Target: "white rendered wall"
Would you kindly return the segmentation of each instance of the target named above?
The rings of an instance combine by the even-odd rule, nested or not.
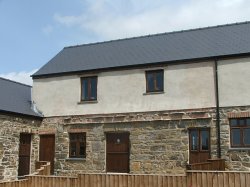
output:
[[[164,71],[164,94],[159,94],[145,95],[146,88],[145,71],[150,69],[143,69],[116,71],[105,72],[97,74],[98,78],[97,95],[98,103],[93,103],[77,104],[80,100],[80,75],[51,78],[35,79],[33,85],[33,99],[38,109],[41,110],[46,117],[53,116],[76,115],[114,113],[140,112],[149,111],[174,110],[213,107],[215,106],[214,82],[214,66],[212,61],[210,62],[195,63],[189,64],[171,65],[163,67]]]
[[[218,63],[219,81],[219,87],[220,105],[221,107],[234,106],[245,106],[250,105],[250,58],[243,58],[239,59],[235,59],[219,61]]]

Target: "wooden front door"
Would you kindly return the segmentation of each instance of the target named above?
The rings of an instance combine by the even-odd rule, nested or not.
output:
[[[28,175],[30,171],[30,161],[31,143],[31,134],[20,134],[19,152],[19,161],[18,172],[18,176],[21,176]]]
[[[40,143],[39,156],[39,160],[42,161],[49,161],[51,165],[51,174],[55,173],[54,172],[54,163],[55,147],[55,135],[40,135]]]
[[[193,129],[189,129],[189,164],[204,162],[206,162],[210,157],[210,129],[208,128],[191,128]]]
[[[106,148],[106,154],[107,152],[106,158],[106,162],[107,172],[130,173],[129,172],[129,133],[107,133],[106,136],[107,143]]]

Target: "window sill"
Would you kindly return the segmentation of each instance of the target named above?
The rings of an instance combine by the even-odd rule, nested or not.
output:
[[[162,91],[158,91],[160,92],[147,92],[142,94],[145,95],[151,95],[160,94],[164,94],[166,92]]]
[[[244,147],[240,148],[241,147],[237,148],[229,148],[229,151],[249,151],[250,149],[250,147]]]
[[[66,161],[86,161],[86,158],[67,158]]]
[[[81,101],[76,104],[94,104],[99,102],[96,100],[90,100],[88,101]]]

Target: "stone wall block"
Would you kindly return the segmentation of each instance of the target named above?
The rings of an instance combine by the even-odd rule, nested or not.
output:
[[[238,150],[231,149],[230,144],[230,128],[229,119],[230,115],[235,114],[233,115],[244,113],[250,112],[250,107],[248,106],[244,106],[242,107],[227,107],[220,109],[221,125],[221,145],[223,158],[227,159],[226,165],[227,163],[227,169],[229,170],[244,171],[250,171],[249,160],[250,162],[249,152],[248,150],[242,149],[236,149]]]
[[[20,116],[5,115],[1,115],[0,120],[0,138],[1,136],[0,145],[0,178],[3,180],[7,180],[16,179],[17,175],[19,158],[19,143],[20,133],[35,133],[37,132],[39,127],[40,127],[41,122],[42,121],[33,119]],[[38,160],[38,155],[36,152],[38,148],[38,143],[32,136],[31,149],[31,173],[34,172],[35,164],[35,160]]]
[[[211,134],[214,138],[216,131],[213,119],[206,119],[214,115],[214,110],[208,110],[204,112],[195,111],[175,112],[168,111],[160,112],[155,112],[123,114],[117,114],[78,116],[71,116],[44,118],[41,125],[37,124],[33,127],[28,119],[21,126],[22,129],[32,129],[32,132],[45,129],[56,129],[56,138],[55,171],[56,175],[65,175],[74,176],[78,173],[87,172],[85,173],[106,172],[106,167],[105,132],[130,132],[130,169],[131,173],[152,173],[156,174],[171,173],[184,173],[186,164],[188,160],[188,128],[193,127],[211,127]],[[68,159],[69,147],[68,131],[73,128],[85,129],[87,142],[86,149],[86,159],[78,161],[73,161]],[[31,156],[38,159],[39,139],[39,135],[35,134],[32,140],[32,146],[34,149]],[[11,139],[10,135],[15,138],[11,140],[12,144],[8,146],[12,147],[13,142],[19,141],[19,131],[16,133],[7,128],[3,131],[5,136]],[[3,156],[14,153],[3,152]],[[20,125],[19,121],[14,128],[19,128]],[[10,167],[8,174],[12,175],[13,173]],[[18,146],[15,146],[15,153],[18,152]],[[13,125],[11,121],[4,124]],[[5,174],[8,171],[4,167]],[[19,159],[13,157],[12,160]],[[17,166],[14,166],[16,172]],[[34,163],[33,157],[31,162]],[[214,145],[213,149],[217,147]]]

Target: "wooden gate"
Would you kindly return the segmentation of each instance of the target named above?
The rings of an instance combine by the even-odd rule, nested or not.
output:
[[[20,134],[19,154],[19,163],[18,172],[18,176],[21,176],[28,175],[30,171],[30,161],[31,143],[31,134]]]
[[[39,160],[42,161],[49,161],[51,166],[51,174],[55,173],[54,172],[54,163],[55,147],[55,135],[40,135],[40,143],[39,156]]]
[[[128,132],[122,133],[107,133],[106,135],[107,143],[106,150],[107,154],[106,158],[107,172],[111,172],[128,173],[129,171],[129,134]]]

